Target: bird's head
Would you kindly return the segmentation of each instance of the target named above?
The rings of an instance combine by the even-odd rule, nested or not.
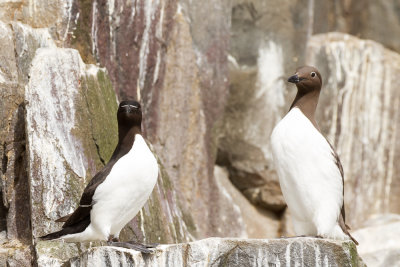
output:
[[[299,67],[294,75],[288,78],[288,82],[294,83],[297,87],[299,92],[304,93],[304,94],[315,90],[320,90],[322,86],[322,80],[321,76],[319,72],[315,67],[309,66],[302,66],[304,67]]]
[[[140,127],[142,119],[142,115],[141,106],[137,101],[122,101],[119,105],[119,107],[117,113],[118,125],[130,128],[131,127],[136,126]]]

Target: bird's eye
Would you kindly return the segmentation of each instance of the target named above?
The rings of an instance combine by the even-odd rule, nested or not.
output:
[[[316,73],[315,72],[311,72],[311,77],[315,77],[316,75]]]

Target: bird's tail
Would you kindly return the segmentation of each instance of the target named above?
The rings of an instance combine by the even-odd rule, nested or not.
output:
[[[57,239],[63,236],[64,234],[65,236],[65,229],[62,229],[62,230],[52,233],[39,237],[39,239],[44,240],[52,240]]]
[[[42,240],[52,240],[60,238],[66,235],[74,234],[83,232],[88,226],[90,223],[90,217],[89,217],[82,220],[77,223],[67,226],[64,224],[62,229],[59,231],[52,233],[39,237]],[[63,220],[67,217],[63,218],[59,219],[59,221]]]
[[[356,245],[359,245],[358,241],[352,237],[352,235],[347,231],[345,232]]]

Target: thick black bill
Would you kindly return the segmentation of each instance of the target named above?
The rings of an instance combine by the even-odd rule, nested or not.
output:
[[[288,82],[294,83],[298,83],[300,81],[298,75],[296,74],[288,78]]]
[[[134,113],[140,110],[140,108],[136,106],[132,105],[122,105],[121,107],[120,105],[118,112],[130,113]]]

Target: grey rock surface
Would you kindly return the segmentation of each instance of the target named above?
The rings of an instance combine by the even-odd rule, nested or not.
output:
[[[69,261],[70,267],[99,266],[172,266],[176,267],[185,266],[285,266],[313,266],[317,267],[321,266],[365,266],[358,256],[355,245],[351,241],[343,242],[310,238],[273,239],[269,240],[265,239],[240,239],[218,238],[209,238],[203,240],[187,243],[172,245],[163,245],[158,247],[153,254],[146,255],[127,249],[111,247],[97,247],[90,249],[82,255]]]
[[[351,34],[363,39],[370,39],[378,42],[384,45],[385,47],[395,51],[400,52],[400,39],[396,37],[400,35],[400,2],[396,0],[374,1],[376,0],[341,0],[337,1],[312,1],[314,5],[313,33],[316,34],[330,32],[341,32]]]
[[[236,228],[241,229],[241,233],[235,237],[264,238],[271,238],[276,237],[276,233],[283,227],[280,222],[277,215],[272,212],[254,205],[229,181],[229,174],[226,169],[216,165],[214,169],[214,174],[218,188],[222,193],[223,197],[219,199],[218,205],[226,208],[217,215],[220,222],[218,230],[222,233],[224,232],[223,228]],[[229,216],[224,215],[229,212]]]
[[[358,240],[360,244],[357,249],[364,262],[369,266],[379,267],[392,266],[400,266],[400,243],[397,241],[400,240],[400,215],[396,214],[380,214],[373,217],[364,223],[365,226],[353,232],[353,236]]]

